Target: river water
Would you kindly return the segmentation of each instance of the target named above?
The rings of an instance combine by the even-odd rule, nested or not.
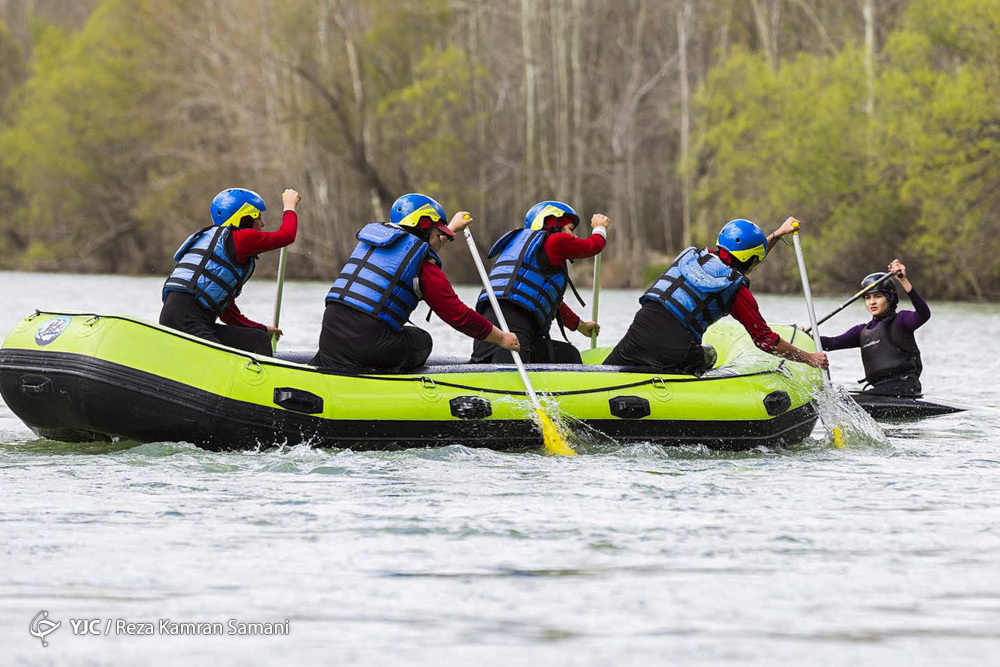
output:
[[[832,448],[819,433],[796,448],[738,454],[634,445],[568,459],[460,448],[374,453],[299,448],[248,453],[209,453],[182,443],[73,445],[39,440],[0,402],[0,546],[0,662],[19,664],[647,665],[651,664],[994,664],[1000,645],[1000,413],[995,374],[1000,345],[1000,307],[932,302],[933,318],[920,332],[927,395],[978,407],[968,412],[902,425],[857,424],[844,449]],[[0,336],[36,308],[100,311],[157,319],[161,279],[0,273]],[[315,348],[327,284],[286,284],[282,316],[285,349]],[[159,622],[228,624],[286,622],[288,636],[166,635]],[[604,290],[601,305],[606,345],[620,338],[637,307],[635,291]],[[759,299],[766,318],[779,322],[805,322],[802,299],[764,296]],[[258,279],[240,300],[246,314],[269,320],[275,287]],[[862,372],[856,350],[833,353],[833,380],[852,385]],[[436,320],[428,325],[442,354],[467,354],[469,342]],[[836,334],[865,317],[857,304],[823,327]],[[43,639],[28,632],[41,610],[60,625]],[[153,636],[131,636],[123,622],[152,623]],[[831,311],[839,299],[818,299],[818,312]],[[83,635],[84,621],[95,619],[99,636]],[[476,290],[465,287],[459,294],[470,303]]]

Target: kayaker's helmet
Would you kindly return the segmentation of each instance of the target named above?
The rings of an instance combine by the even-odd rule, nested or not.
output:
[[[724,249],[744,267],[743,271],[747,272],[762,261],[766,255],[768,244],[766,236],[758,225],[748,219],[736,219],[727,223],[718,234],[717,246]]]
[[[579,216],[573,208],[563,202],[555,201],[542,201],[531,207],[525,216],[524,223],[524,229],[537,230],[556,231],[564,225],[572,224],[574,229],[579,223]]]
[[[898,294],[892,279],[886,280],[879,285],[876,284],[887,275],[885,272],[878,272],[867,275],[861,282],[862,289],[871,287],[871,289],[866,289],[864,295],[882,293],[887,298],[890,308],[895,308],[898,302]]]
[[[215,226],[230,226],[239,227],[246,216],[256,220],[266,208],[263,198],[255,192],[247,189],[239,188],[229,188],[218,193],[212,201],[211,210],[212,219]]]
[[[431,228],[439,228],[447,237],[454,237],[454,232],[448,228],[446,212],[442,206],[435,200],[425,195],[417,193],[409,193],[400,197],[393,203],[390,214],[390,222],[396,224],[426,241],[429,237]]]

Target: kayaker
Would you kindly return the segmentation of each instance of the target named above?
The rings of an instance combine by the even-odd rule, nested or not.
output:
[[[357,232],[358,243],[327,295],[318,352],[312,361],[315,366],[371,369],[389,372],[404,372],[423,365],[432,350],[432,338],[426,331],[406,323],[420,300],[424,300],[442,320],[465,335],[495,343],[505,349],[520,349],[516,336],[502,331],[459,300],[444,272],[438,252],[473,220],[467,211],[459,211],[447,224],[445,210],[437,201],[423,194],[412,193],[401,196],[392,206],[389,223],[370,223]]]
[[[570,283],[567,268],[568,261],[596,256],[605,248],[610,219],[602,214],[593,214],[591,221],[592,234],[586,239],[577,239],[575,232],[580,217],[570,205],[556,201],[543,201],[534,205],[526,214],[523,227],[508,232],[495,243],[487,255],[495,260],[490,272],[490,280],[507,324],[520,340],[520,355],[525,362],[544,363],[581,363],[580,351],[568,342],[552,341],[549,332],[553,320],[558,318],[560,328],[567,328],[588,337],[601,329],[595,321],[583,321],[563,301],[564,292]],[[472,363],[511,363],[510,354],[488,341],[474,342]],[[479,296],[476,308],[488,321],[495,324],[499,321],[484,289]]]
[[[905,267],[897,258],[887,266],[894,278],[877,285],[886,273],[871,273],[862,280],[861,287],[874,286],[864,296],[865,304],[872,317],[869,322],[856,325],[840,335],[831,337],[821,336],[821,343],[826,351],[860,347],[865,374],[866,392],[880,395],[903,396],[921,396],[922,390],[919,378],[922,370],[921,355],[913,333],[929,320],[931,314],[928,304],[908,280]],[[892,280],[898,280],[915,310],[897,311],[898,293]]]
[[[213,224],[194,233],[182,244],[173,257],[177,263],[164,285],[162,292],[163,305],[159,319],[160,324],[212,341],[262,355],[272,355],[270,335],[282,336],[280,329],[253,321],[241,313],[235,301],[254,271],[257,255],[289,245],[296,239],[298,223],[295,207],[302,198],[295,189],[286,189],[281,196],[284,209],[280,228],[272,232],[263,231],[265,224],[262,214],[267,209],[263,198],[254,191],[241,188],[229,188],[216,195],[211,204],[211,215]]]
[[[747,276],[763,259],[779,238],[793,232],[796,219],[790,216],[775,232],[766,237],[759,226],[747,219],[736,219],[726,224],[719,233],[716,249],[685,248],[640,299],[641,307],[625,335],[604,361],[605,365],[648,366],[679,373],[699,374],[712,366],[716,357],[714,350],[702,344],[702,336],[710,325],[729,313],[743,325],[758,348],[771,354],[819,368],[828,368],[828,358],[823,352],[809,353],[785,341],[767,325],[750,290]]]

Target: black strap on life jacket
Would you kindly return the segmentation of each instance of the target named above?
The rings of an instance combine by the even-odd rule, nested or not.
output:
[[[206,291],[198,286],[198,282],[203,276],[220,287],[228,297],[226,301],[230,301],[238,295],[241,290],[241,275],[236,265],[225,256],[217,254],[215,250],[219,237],[226,232],[225,227],[217,227],[211,232],[206,249],[192,248],[185,251],[184,255],[193,254],[201,258],[197,264],[182,261],[178,263],[176,268],[183,268],[192,270],[191,276],[185,280],[173,279],[176,284],[190,291],[207,302],[212,303],[213,299]],[[208,263],[213,259],[231,272],[238,285],[232,287],[224,282],[221,278],[206,270]],[[227,248],[236,256],[231,233],[227,240]]]
[[[400,281],[400,276],[413,258],[422,248],[423,243],[414,243],[404,256],[395,273],[392,277],[376,309],[375,316],[379,315],[384,310],[396,287]]]

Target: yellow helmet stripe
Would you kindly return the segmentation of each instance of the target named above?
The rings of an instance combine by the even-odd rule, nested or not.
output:
[[[249,203],[244,203],[237,211],[220,226],[238,226],[242,220],[243,217],[248,216],[255,218],[260,216],[261,212],[258,208]]]
[[[731,255],[741,262],[746,263],[755,256],[761,261],[765,258],[766,250],[765,243],[753,248],[735,251],[729,251]]]
[[[567,215],[567,212],[551,204],[543,208],[532,220],[530,229],[535,230],[539,230],[543,228],[544,224],[544,220],[548,217],[553,216],[557,218]]]
[[[428,203],[412,212],[397,223],[398,225],[406,227],[416,227],[422,217],[429,217],[434,222],[442,221],[442,218],[432,205]]]

